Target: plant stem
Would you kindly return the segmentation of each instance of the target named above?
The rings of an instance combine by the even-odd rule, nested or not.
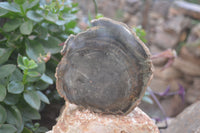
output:
[[[95,13],[97,16],[98,12],[98,9],[96,0],[93,0],[93,2],[95,6]]]
[[[22,16],[26,16],[26,14],[25,13],[22,5],[20,5],[20,9],[22,14],[24,15]]]
[[[25,85],[27,81],[26,82],[27,74],[28,70],[26,69],[24,70],[23,81],[24,86]]]

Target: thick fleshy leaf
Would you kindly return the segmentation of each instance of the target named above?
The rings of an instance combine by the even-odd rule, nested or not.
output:
[[[26,0],[14,0],[14,2],[20,5],[26,2]]]
[[[20,81],[11,81],[8,85],[8,92],[14,94],[19,94],[23,92],[24,90],[24,86],[22,82]]]
[[[37,91],[38,97],[39,95],[40,100],[48,104],[50,103],[48,97],[41,92],[42,91]]]
[[[21,71],[17,68],[16,68],[14,72],[12,74],[10,78],[10,81],[22,81],[23,77],[23,75]]]
[[[18,55],[17,62],[18,63],[18,67],[22,69],[23,70],[28,69],[28,67],[24,65],[24,60],[26,60],[22,58],[24,57],[20,55]]]
[[[43,19],[43,17],[39,14],[34,11],[31,10],[27,12],[26,16],[30,19],[36,22],[41,22]]]
[[[25,92],[23,96],[24,96],[25,101],[33,108],[37,110],[39,110],[41,102],[39,96],[38,96],[36,91],[29,91]]]
[[[65,20],[57,20],[56,23],[57,25],[61,26],[66,24],[67,23],[69,22]]]
[[[45,71],[45,67],[46,67],[44,62],[41,62],[37,64],[39,66],[35,68],[30,70],[31,71],[36,71],[40,73],[42,75]]]
[[[65,28],[70,29],[75,28],[77,24],[78,23],[74,20],[71,21],[65,25]]]
[[[16,67],[16,66],[11,64],[7,64],[7,65],[0,66],[0,79],[3,78],[4,78],[8,76],[15,71]]]
[[[11,48],[0,48],[0,64],[2,64],[6,62],[10,56],[13,51],[13,49]]]
[[[18,28],[21,24],[22,23],[22,19],[13,19],[11,20],[10,20],[3,25],[3,29],[5,32],[9,32],[13,31]]]
[[[2,16],[8,13],[8,11],[4,9],[0,8],[0,16]]]
[[[16,133],[17,130],[16,127],[11,124],[2,124],[0,127],[0,133]]]
[[[22,56],[23,65],[27,67],[28,69],[28,67],[29,62],[28,64],[29,60],[28,58],[24,56],[23,58]]]
[[[22,132],[23,133],[31,133],[33,132],[29,129],[25,127],[24,128]]]
[[[4,103],[8,105],[16,105],[14,104],[18,103],[20,96],[21,95],[16,94],[12,94],[8,93],[6,96],[5,100],[4,98]]]
[[[39,55],[44,55],[45,54],[43,48],[42,44],[38,41],[36,40],[30,40],[30,41],[26,43],[26,52],[29,57],[30,58],[36,61],[39,59],[37,58],[41,56]]]
[[[45,90],[49,85],[49,84],[43,81],[39,80],[40,81],[36,82],[34,86],[39,90]]]
[[[29,60],[28,63],[28,67],[29,69],[33,69],[38,67],[37,63],[33,60]]]
[[[23,5],[23,9],[26,10],[31,8],[35,6],[39,3],[39,0],[33,0],[32,2],[26,1]]]
[[[0,125],[4,123],[6,121],[7,117],[7,113],[5,108],[1,105],[0,106]]]
[[[17,129],[17,133],[21,133],[24,127],[24,125],[21,114],[17,107],[15,106],[10,106],[12,107],[7,107],[7,121],[6,119],[7,123],[12,124],[14,124],[18,130]]]
[[[45,16],[44,17],[45,19],[51,22],[56,23],[58,20],[58,16],[57,15],[50,12]]]
[[[62,43],[62,41],[55,37],[50,36],[47,41],[42,41],[43,43],[42,42],[45,52],[48,53],[49,52],[53,54],[58,53],[61,51],[62,47],[58,45]]]
[[[39,72],[33,71],[29,72],[27,72],[27,75],[31,77],[37,77],[41,76]]]
[[[48,76],[45,74],[44,73],[41,77],[41,80],[49,84],[53,84],[53,80]]]
[[[26,119],[37,120],[41,119],[41,117],[39,111],[36,110],[32,108],[28,105],[26,104],[24,104],[20,106],[19,109],[22,114],[22,116],[26,118]]]
[[[6,90],[5,85],[4,87],[1,83],[0,86],[0,101],[3,101],[6,96],[7,91]]]
[[[40,39],[44,39],[43,40],[47,38],[48,34],[48,28],[41,26],[42,27],[37,27],[37,30],[36,28],[38,35],[38,36]]]
[[[33,25],[32,21],[27,21],[23,23],[20,27],[20,32],[25,35],[30,35],[32,31],[33,27]]]
[[[45,127],[40,127],[35,131],[38,133],[45,133],[49,131],[49,129]]]
[[[40,80],[41,75],[44,73],[45,71],[45,63],[43,62],[39,63],[38,62],[38,67],[33,69],[29,70],[29,72],[38,72],[40,75],[40,76],[34,77],[28,76],[27,79],[28,82],[35,82],[39,80]]]
[[[9,11],[16,12],[20,12],[20,8],[19,5],[18,5],[15,3],[1,2],[0,3],[0,8],[2,8]]]

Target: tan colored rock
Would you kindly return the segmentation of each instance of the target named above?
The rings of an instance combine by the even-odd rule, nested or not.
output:
[[[191,20],[188,18],[182,15],[179,15],[175,17],[170,18],[168,21],[167,20],[164,26],[165,31],[174,32],[179,35],[181,35],[179,34],[185,30],[185,29],[190,27]]]
[[[176,58],[173,64],[173,66],[181,71],[186,74],[193,76],[200,76],[200,66],[189,61],[187,61],[179,57],[177,58]]]
[[[184,1],[175,1],[171,7],[169,11],[169,15],[172,16],[180,14],[186,15],[196,19],[200,20],[200,5],[191,3]]]
[[[200,38],[200,24],[197,24],[197,25],[193,27],[191,32],[189,36],[188,37],[187,43],[191,43],[195,41]]]
[[[175,95],[169,98],[167,98],[161,101],[161,104],[165,111],[168,117],[173,117],[177,115],[178,114],[183,111],[183,110],[186,106],[186,103],[184,103],[179,95]]]
[[[200,100],[200,78],[198,77],[197,77],[193,79],[193,85],[191,86],[190,87],[187,92],[186,95],[186,101],[190,104],[191,104],[199,100]]]
[[[182,78],[167,80],[163,80],[162,78],[154,77],[151,82],[150,86],[153,91],[159,93],[161,93],[165,91],[168,86],[170,86],[170,92],[178,91],[179,89],[179,84],[182,85],[186,90],[189,86],[190,87],[191,84],[190,84],[186,82],[184,81],[186,80],[180,79]]]
[[[154,77],[151,82],[150,84],[150,88],[155,92],[160,93],[165,91],[169,84],[170,83],[159,78],[156,78]]]
[[[200,77],[195,77],[197,78],[194,78],[193,82],[193,86],[195,89],[199,89],[200,92]]]
[[[160,78],[164,80],[172,80],[182,77],[183,75],[179,70],[173,67],[169,67],[163,70],[162,71],[162,67],[160,68],[156,67],[154,71],[154,77],[156,77]]]
[[[124,10],[129,13],[134,14],[138,11],[141,10],[143,2],[142,4],[142,1],[138,0],[126,0]]]
[[[163,27],[159,28],[156,28],[156,33],[154,38],[153,43],[159,47],[160,48],[165,49],[172,48],[176,46],[179,40],[179,35],[176,33],[172,31],[173,32],[169,32],[165,31]]]
[[[156,58],[152,60],[153,64],[153,65],[158,66],[164,66],[167,62],[167,58]],[[151,47],[150,45],[150,50],[153,56],[154,55],[155,55],[163,51],[154,45],[152,45]]]
[[[129,22],[127,22],[128,25],[133,26],[137,26],[141,24],[141,22],[142,14],[139,12],[134,15],[132,16],[131,14]]]
[[[171,4],[172,3],[168,0],[164,0],[166,1],[158,0],[160,1],[154,1],[154,4],[152,9],[153,11],[151,12],[155,12],[159,14],[164,17],[166,17],[168,13],[168,10]]]
[[[67,105],[57,123],[49,133],[159,133],[159,131],[157,127],[151,119],[141,110],[138,107],[134,109],[131,113],[126,116],[120,115],[105,115],[101,114],[93,113],[88,110],[82,109],[78,109],[76,105],[66,103],[69,105]]]
[[[197,102],[188,107],[180,114],[175,118],[177,119],[172,120],[172,121],[167,129],[162,131],[162,133],[200,133],[200,101]]]
[[[196,89],[191,87],[192,88],[189,88],[187,92],[185,98],[186,96],[186,99],[187,103],[191,104],[196,102],[196,101],[200,100],[200,89]]]
[[[189,60],[191,62],[200,66],[200,62],[199,57],[198,58],[195,54],[195,50],[197,53],[198,49],[200,52],[200,48],[197,47],[189,48],[185,46],[181,48],[179,56],[185,60]]]
[[[160,26],[156,27],[156,31],[155,36],[153,42],[155,44],[160,48],[164,49],[173,48],[177,45],[180,39],[183,39],[183,35],[185,36],[187,36],[182,33],[186,33],[185,30],[189,27],[191,22],[189,18],[182,16],[184,15],[178,15],[180,16],[173,17],[167,20]]]
[[[170,90],[174,92],[174,91],[178,91],[179,89],[179,84],[182,85],[185,89],[189,89],[187,88],[191,86],[191,84],[187,83],[188,82],[181,78],[178,79],[174,79],[170,80],[169,84],[170,86]]]

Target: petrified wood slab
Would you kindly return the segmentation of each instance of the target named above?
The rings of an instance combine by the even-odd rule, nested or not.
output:
[[[117,114],[122,114],[130,112],[139,102],[144,93],[148,83],[152,75],[152,65],[148,48],[139,39],[126,25],[103,17],[102,19],[94,20],[90,29],[75,36],[71,35],[65,43],[65,45],[62,51],[63,57],[57,68],[56,78],[57,76],[57,88],[60,95],[70,102],[90,109],[95,112],[99,112]]]

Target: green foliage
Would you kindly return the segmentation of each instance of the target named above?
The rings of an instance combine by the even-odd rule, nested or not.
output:
[[[48,104],[50,103],[48,97],[45,93],[49,85],[53,83],[55,79],[54,75],[57,64],[61,57],[59,52],[63,48],[58,44],[62,44],[67,38],[69,34],[79,32],[79,30],[76,26],[76,16],[74,15],[77,11],[77,4],[73,3],[69,0],[15,0],[11,2],[0,2],[0,20],[3,19],[7,21],[0,27],[0,132],[5,133],[33,133],[31,132],[40,133],[44,132],[48,129],[42,127],[37,123],[33,124],[31,120],[37,120],[41,118],[39,111],[41,107],[42,102]]]
[[[145,37],[146,37],[146,33],[144,29],[143,30],[141,26],[136,26],[138,27],[134,27],[133,30],[140,39],[145,43],[147,43],[147,41]]]
[[[185,1],[197,4],[200,4],[200,1],[198,0],[185,0]]]

